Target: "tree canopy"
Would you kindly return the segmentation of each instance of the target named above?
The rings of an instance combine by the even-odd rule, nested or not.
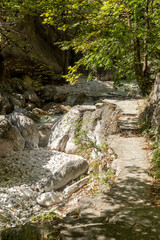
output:
[[[154,78],[159,69],[160,63],[160,5],[159,0],[102,0],[33,0],[11,0],[6,1],[2,0],[0,4],[1,14],[1,28],[8,22],[20,21],[26,14],[33,14],[42,18],[43,23],[52,25],[64,33],[64,39],[59,44],[61,48],[67,52],[69,49],[73,49],[76,53],[80,53],[81,58],[76,62],[74,66],[69,67],[69,71],[66,77],[73,83],[76,79],[76,72],[82,64],[86,69],[90,71],[90,78],[92,75],[92,68],[103,68],[114,73],[115,82],[121,79],[127,79],[129,80],[136,79],[142,93],[145,94],[149,92]]]

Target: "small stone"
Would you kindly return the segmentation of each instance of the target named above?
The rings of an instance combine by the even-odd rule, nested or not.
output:
[[[23,223],[27,222],[28,219],[24,217],[20,219],[22,223],[23,221]]]
[[[7,207],[9,208],[13,208],[14,206],[14,204],[13,203],[9,203]]]
[[[28,188],[24,188],[23,190],[22,188],[22,192],[26,197],[30,198],[33,197],[33,190],[32,190]]]
[[[39,212],[41,209],[40,205],[36,204],[33,208],[33,210],[34,214],[35,212]]]
[[[97,103],[95,104],[96,108],[100,108],[104,106],[104,103]]]
[[[62,201],[63,198],[61,194],[56,192],[46,192],[48,193],[44,193],[40,195],[37,199],[37,203],[41,206],[45,207],[49,207],[50,206],[58,203]]]

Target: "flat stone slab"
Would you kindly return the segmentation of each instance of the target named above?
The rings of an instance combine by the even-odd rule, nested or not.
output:
[[[134,117],[123,116],[119,118],[118,121],[119,128],[122,130],[137,130],[141,127],[139,127],[139,123],[138,118]]]
[[[125,115],[137,115],[141,112],[144,107],[144,101],[143,99],[133,100],[120,100],[110,99],[106,99],[102,101],[107,102],[108,102],[112,103],[116,105],[122,110],[122,114]]]

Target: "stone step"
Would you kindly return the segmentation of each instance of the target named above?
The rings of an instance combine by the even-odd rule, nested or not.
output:
[[[139,124],[138,117],[127,116],[123,116],[119,118],[118,121],[118,125],[121,131],[122,130],[130,130],[134,131],[135,129],[135,131],[140,129]]]

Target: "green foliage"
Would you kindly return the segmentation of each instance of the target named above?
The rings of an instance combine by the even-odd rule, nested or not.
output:
[[[153,155],[152,162],[151,175],[155,180],[159,182],[160,180],[160,141],[158,138],[157,140],[157,135],[155,130],[150,129],[150,130],[147,131],[147,132],[151,138],[153,142],[152,145]]]
[[[2,22],[20,21],[26,14],[41,16],[43,24],[49,24],[64,34],[59,34],[59,44],[62,49],[67,51],[71,48],[82,56],[80,60],[75,63],[75,66],[69,67],[69,72],[65,77],[73,84],[79,77],[75,74],[82,64],[87,70],[92,72],[93,67],[97,68],[101,67],[109,71],[114,71],[115,82],[125,78],[131,80],[135,78],[143,94],[147,93],[151,90],[152,80],[159,69],[160,43],[160,28],[159,19],[160,5],[159,0],[149,1],[151,0],[129,0],[125,1],[115,0],[58,0],[11,0],[9,1],[3,0],[0,4],[1,10],[1,16]],[[89,77],[92,78],[92,73]]]
[[[77,153],[87,159],[89,163],[90,175],[90,180],[92,183],[91,194],[96,193],[100,191],[102,185],[107,183],[110,187],[111,186],[114,180],[114,174],[111,170],[111,169],[104,167],[109,161],[112,161],[112,158],[108,152],[108,146],[106,142],[105,142],[101,144],[97,144],[97,142],[95,136],[89,131],[90,117],[86,117],[84,120],[82,117],[75,121],[74,121],[70,119],[70,122],[72,122],[72,129],[74,132],[74,142],[78,147]]]
[[[41,213],[41,215],[33,217],[31,221],[28,223],[24,225],[22,225],[18,227],[7,229],[1,233],[2,239],[3,240],[35,240],[39,239],[44,240],[59,240],[61,239],[60,234],[60,230],[55,227],[62,221],[62,217],[61,217],[52,210],[47,213]]]
[[[78,74],[77,75],[78,67],[76,64],[75,66],[71,67],[72,66],[68,67],[68,73],[67,74],[62,76],[63,77],[68,81],[71,83],[69,84],[73,84],[72,85],[76,83],[76,82],[80,76],[81,74],[80,73]]]
[[[51,210],[47,213],[42,213],[39,215],[32,217],[31,221],[34,223],[36,222],[40,222],[49,221],[62,219],[62,216],[61,216],[54,212],[56,211],[52,210]]]
[[[107,183],[115,176],[112,170],[110,169],[108,169],[105,177],[103,177],[102,182],[103,184]]]
[[[153,177],[154,176],[156,180],[160,180],[160,142],[157,143],[157,147],[155,150],[154,149],[152,162],[153,164],[152,170],[154,173]]]
[[[17,228],[13,228],[6,230],[1,233],[1,239],[4,240],[33,240],[40,239],[40,233],[39,233],[37,228],[33,226],[27,225],[21,227],[23,228],[19,230]]]
[[[64,31],[67,37],[65,41],[60,44],[63,49],[67,49],[71,47],[77,52],[82,53],[82,58],[76,64],[77,67],[84,65],[86,69],[91,70],[93,66],[97,68],[102,67],[110,71],[114,70],[115,74],[115,81],[125,77],[131,80],[136,79],[141,90],[144,94],[150,90],[151,84],[151,75],[158,70],[157,62],[159,58],[160,40],[160,33],[159,15],[160,5],[158,0],[152,1],[143,0],[121,1],[114,0],[100,1],[87,1],[72,0],[68,1],[54,1],[43,15],[45,23],[54,24],[59,27],[60,30]],[[72,82],[74,82],[72,73],[65,77]],[[154,59],[154,68],[153,70],[152,63]],[[73,71],[75,71],[75,66],[73,66]],[[73,36],[70,39],[69,35]],[[70,73],[72,72],[70,67]]]

